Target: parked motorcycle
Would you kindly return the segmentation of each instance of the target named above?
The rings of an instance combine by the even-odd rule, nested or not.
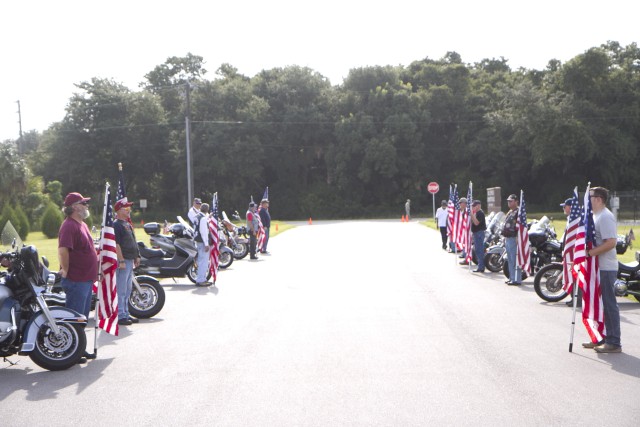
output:
[[[197,249],[193,239],[194,233],[193,228],[179,215],[178,222],[169,226],[170,235],[161,234],[161,227],[159,223],[148,223],[144,225],[144,230],[150,237],[151,245],[160,249],[146,247],[143,242],[138,242],[141,258],[140,266],[135,270],[137,274],[144,274],[156,277],[182,277],[186,275],[191,282],[197,283]],[[226,246],[226,242],[221,236],[219,268],[227,268],[233,261],[233,251]],[[211,273],[208,272],[206,279],[211,279]]]
[[[249,253],[249,243],[248,232],[245,226],[239,227],[233,224],[228,218],[225,212],[223,210],[221,221],[220,219],[221,229],[225,234],[229,246],[233,251],[233,255],[235,259],[244,259]]]
[[[529,226],[528,235],[530,246],[530,263],[533,273],[537,273],[538,270],[544,266],[553,262],[562,262],[562,246],[561,242],[557,240],[557,235],[547,216],[543,216],[539,221],[533,221]],[[509,268],[505,250],[504,259],[503,272],[506,278],[509,278]],[[522,281],[528,277],[528,273],[523,271],[522,274]]]
[[[0,273],[0,357],[7,357],[15,355],[27,355],[39,366],[48,370],[64,370],[76,364],[82,356],[86,348],[86,337],[84,329],[87,323],[85,316],[65,307],[48,307],[42,295],[46,283],[42,276],[37,249],[33,246],[24,246],[10,222],[2,230],[2,247],[11,247],[10,251],[0,252],[0,263],[9,269]]]
[[[504,261],[505,257],[503,256],[505,252],[504,245],[504,240],[501,233],[506,215],[502,212],[497,212],[491,214],[487,219],[487,229],[485,233],[485,267],[492,272],[500,272],[503,268]]]
[[[542,267],[536,274],[534,281],[534,288],[538,296],[542,299],[549,302],[558,302],[565,298],[568,294],[563,288],[562,279],[562,264],[556,262]],[[622,296],[633,295],[640,303],[640,262],[627,264],[619,263],[617,279],[615,285],[616,296]],[[630,245],[630,235],[618,235],[617,239],[616,248],[617,254],[624,254]],[[636,255],[636,260],[640,261],[640,256]]]

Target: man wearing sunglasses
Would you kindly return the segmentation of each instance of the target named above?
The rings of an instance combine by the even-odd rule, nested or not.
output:
[[[88,205],[90,198],[83,197],[80,193],[72,192],[65,197],[63,211],[65,218],[59,230],[58,245],[58,254],[62,279],[61,284],[66,294],[66,301],[65,306],[89,318],[93,283],[97,280],[98,268],[98,259],[90,231],[84,220],[90,216]],[[85,351],[85,357],[89,356]]]

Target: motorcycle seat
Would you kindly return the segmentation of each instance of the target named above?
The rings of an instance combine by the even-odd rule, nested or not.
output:
[[[148,259],[153,258],[162,258],[166,257],[166,252],[160,249],[154,249],[141,246],[139,246],[140,254],[143,257]]]
[[[636,262],[628,263],[623,263],[619,262],[618,264],[619,268],[619,272],[630,273],[635,273],[639,271],[640,271],[640,263]]]

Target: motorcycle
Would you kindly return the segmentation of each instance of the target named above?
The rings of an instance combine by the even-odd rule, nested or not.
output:
[[[536,273],[545,265],[556,262],[561,262],[562,258],[562,246],[561,242],[557,240],[557,235],[547,216],[543,216],[539,221],[533,221],[529,226],[528,235],[530,246],[530,263],[532,272]],[[509,268],[505,249],[504,256],[503,272],[506,278],[509,278]],[[528,277],[528,272],[522,271],[522,281]]]
[[[192,283],[197,283],[197,248],[193,239],[194,233],[193,228],[179,215],[178,222],[167,227],[171,235],[161,234],[161,227],[159,223],[148,223],[144,225],[144,230],[150,237],[150,242],[155,248],[149,248],[142,242],[138,242],[141,258],[140,266],[135,270],[136,274],[144,274],[156,277],[169,278],[187,276]],[[233,261],[233,250],[227,247],[225,241],[221,237],[220,248],[219,268],[227,268]],[[211,273],[208,272],[206,279],[211,279]]]
[[[564,299],[568,294],[563,288],[562,279],[562,272],[563,268],[562,264],[556,262],[542,267],[536,274],[534,281],[534,288],[538,296],[542,299],[549,302],[558,302]],[[636,254],[636,263],[628,264],[618,263],[618,270],[617,279],[614,285],[616,296],[622,296],[633,295],[640,303],[640,255]],[[630,245],[631,235],[617,235],[616,250],[617,254],[624,254]]]
[[[488,270],[492,272],[497,272],[502,271],[505,257],[503,256],[505,252],[504,245],[504,240],[501,233],[506,215],[502,212],[496,212],[498,213],[493,213],[487,218],[488,224],[485,236],[485,243],[486,251],[484,256],[485,258],[485,265]]]
[[[225,212],[223,210],[220,222],[222,226],[221,229],[224,233],[227,239],[229,246],[233,251],[233,255],[235,259],[244,259],[249,253],[249,245],[248,232],[245,226],[239,227],[233,224],[228,218]]]
[[[2,232],[2,247],[10,244],[11,250],[6,252],[0,252],[0,262],[10,270],[0,272],[0,357],[6,358],[15,355],[27,355],[39,366],[48,370],[65,370],[76,364],[83,355],[87,342],[84,328],[88,322],[85,316],[65,307],[49,307],[42,296],[46,283],[41,274],[38,252],[34,246],[24,246],[10,222],[7,222]]]

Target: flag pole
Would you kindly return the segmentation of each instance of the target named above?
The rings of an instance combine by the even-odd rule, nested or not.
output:
[[[572,316],[572,321],[570,337],[569,350],[570,354],[572,352],[574,336],[575,326],[575,321],[577,310],[577,284],[575,278],[573,274],[571,274],[572,280],[572,299],[573,303]],[[573,272],[573,267],[572,270]]]
[[[97,356],[97,342],[99,318],[100,302],[103,297],[101,284],[103,275],[102,270],[103,252],[100,246],[100,253],[98,273],[98,290],[95,304],[94,315],[94,352],[92,355],[95,359]],[[108,181],[105,185],[103,207],[103,211],[100,235],[100,244],[101,246],[103,241],[104,225],[106,220],[107,208],[107,197],[109,184]]]
[[[569,352],[572,352],[574,335],[575,327],[575,319],[577,310],[577,306],[578,284],[574,275],[571,275],[573,283],[572,292],[573,307],[572,322],[569,347]],[[590,190],[590,186],[591,182],[588,182],[585,197],[588,197]],[[583,218],[587,208],[585,205],[583,208]],[[572,265],[572,272],[576,272],[574,271]]]

